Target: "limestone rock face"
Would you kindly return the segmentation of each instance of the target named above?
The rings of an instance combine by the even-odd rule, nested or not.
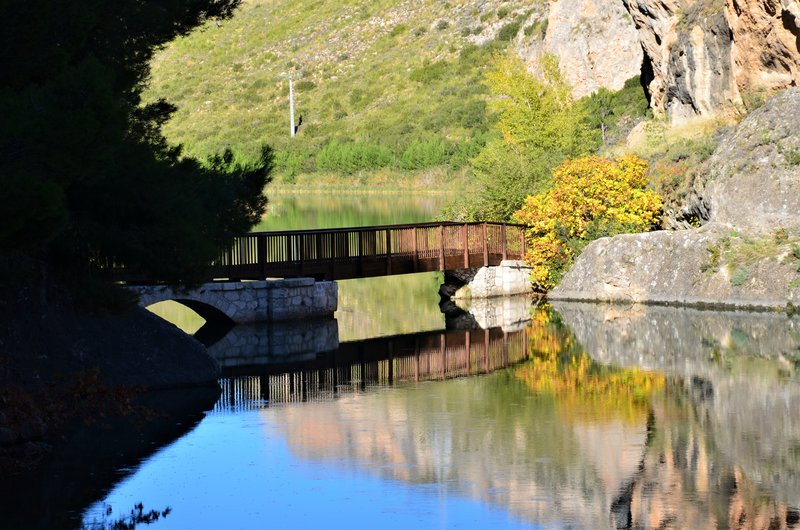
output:
[[[744,232],[763,235],[773,233],[776,229],[785,228],[792,232],[800,232],[800,133],[800,88],[795,88],[776,96],[764,107],[754,112],[728,135],[707,163],[707,187],[705,200],[710,204],[710,221],[729,224]]]
[[[705,211],[710,222],[698,229],[623,235],[600,239],[589,244],[557,288],[550,293],[551,299],[579,299],[697,304],[718,304],[753,307],[770,307],[800,304],[800,273],[796,259],[790,257],[790,245],[785,242],[774,250],[749,258],[745,272],[732,270],[719,260],[721,251],[729,241],[772,240],[778,230],[784,231],[783,239],[800,242],[800,119],[800,89],[791,89],[773,98],[761,109],[752,113],[724,137],[695,183],[693,200],[696,205],[687,207],[687,211]]]
[[[786,91],[769,100],[765,106],[753,112],[736,127],[726,132],[713,155],[705,162],[695,178],[684,205],[666,212],[669,217],[668,226],[687,228],[687,220],[692,218],[727,224],[749,234],[769,234],[780,228],[800,232],[800,123],[800,89],[795,88]]]
[[[798,85],[800,81],[800,3],[796,0],[726,0],[725,5],[725,14],[737,44],[734,48],[732,56],[738,86],[743,90],[780,89]]]
[[[674,32],[674,27],[676,23],[676,14],[679,10],[681,3],[677,0],[664,0],[660,1],[642,0],[621,0],[629,13],[639,33],[639,39],[644,52],[645,68],[643,68],[643,81],[648,83],[648,88],[651,98],[651,105],[654,110],[663,112],[665,106],[666,92],[668,77],[669,51],[669,43],[675,39]]]
[[[640,75],[643,55],[637,32],[632,20],[619,0],[559,0],[550,2],[547,30],[544,40],[543,51],[558,56],[560,69],[573,89],[573,97],[579,98],[597,91],[601,87],[619,91],[628,79]]]
[[[766,308],[800,304],[800,275],[794,265],[785,261],[785,251],[748,266],[745,280],[741,284],[734,280],[735,271],[731,271],[724,266],[714,267],[712,261],[713,249],[721,247],[732,232],[729,226],[713,223],[698,229],[673,232],[663,231],[644,234],[629,234],[597,240],[589,244],[559,285],[548,297],[555,300],[580,300],[642,302],[688,305],[716,305],[733,307]]]
[[[657,114],[665,115],[673,121],[680,121],[696,115],[708,115],[735,108],[743,103],[743,98],[762,91],[772,92],[800,83],[800,4],[795,0],[723,0],[622,0],[636,25],[645,54],[645,71],[652,70],[652,78],[649,82],[651,105]]]

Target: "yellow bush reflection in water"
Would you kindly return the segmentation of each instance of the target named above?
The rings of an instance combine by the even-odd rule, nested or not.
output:
[[[560,321],[557,314],[546,306],[535,313],[528,331],[529,361],[516,370],[516,376],[523,381],[536,393],[553,395],[558,398],[556,403],[568,421],[578,419],[593,421],[603,418],[618,418],[630,423],[636,423],[647,415],[650,397],[665,389],[665,375],[633,368],[618,368],[598,364],[585,352],[570,331]]]

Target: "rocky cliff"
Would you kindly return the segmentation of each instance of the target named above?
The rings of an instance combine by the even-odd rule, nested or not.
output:
[[[556,299],[626,300],[688,304],[721,304],[753,307],[800,306],[800,203],[800,120],[800,87],[785,91],[751,114],[723,137],[715,152],[698,173],[683,210],[671,212],[674,218],[692,219],[706,224],[694,229],[623,235],[596,240],[587,247],[550,297]]]
[[[619,90],[626,79],[640,75],[646,85],[654,112],[677,122],[699,115],[709,115],[750,109],[769,93],[795,86],[800,82],[800,3],[795,0],[551,0],[545,7],[537,9],[531,18],[533,31],[518,34],[516,48],[535,72],[542,53],[555,54],[576,98],[592,93],[600,87]]]
[[[545,14],[533,14],[530,31],[521,33],[516,44],[517,50],[533,71],[538,71],[540,59],[543,53],[553,54],[558,58],[561,71],[573,89],[573,97],[579,98],[592,93],[602,87],[619,91],[627,80],[640,75],[642,67],[643,53],[633,21],[620,0],[560,0],[547,3]]]
[[[796,86],[800,77],[800,4],[796,0],[622,0],[635,23],[645,54],[644,74],[652,74],[648,86],[654,111],[676,122],[697,115],[707,115],[750,106],[765,93]]]

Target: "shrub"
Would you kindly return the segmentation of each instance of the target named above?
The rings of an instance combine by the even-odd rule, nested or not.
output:
[[[440,20],[437,24],[436,26],[437,30],[441,31],[447,29],[449,26],[449,22],[445,20]]]
[[[529,196],[522,207],[515,215],[516,221],[530,225],[528,236],[530,247],[526,259],[532,266],[533,281],[543,291],[556,285],[577,254],[594,238],[627,232],[640,232],[654,229],[659,225],[662,202],[658,194],[645,189],[646,181],[647,163],[635,156],[625,156],[615,160],[594,156],[564,162],[553,171],[552,187],[548,192]]]
[[[391,164],[393,157],[392,152],[387,148],[379,145],[362,142],[347,142],[333,141],[317,153],[316,162],[317,170],[348,174],[352,174],[358,171],[378,169],[385,167]]]
[[[349,101],[352,106],[358,105],[362,100],[364,96],[364,92],[362,89],[356,88],[349,95]]]
[[[486,144],[486,134],[477,133],[470,139],[458,141],[447,147],[447,156],[450,166],[455,169],[468,164],[470,160],[479,154]]]
[[[444,143],[439,139],[425,140],[427,141],[414,140],[405,150],[401,156],[399,161],[399,165],[402,169],[411,170],[416,170],[443,164],[446,160],[446,151]]]
[[[800,150],[796,149],[790,149],[783,152],[784,157],[787,165],[790,166],[795,166],[800,165]]]
[[[305,80],[301,80],[295,84],[295,88],[299,91],[307,91],[312,89],[316,87],[316,85],[313,81]]]
[[[646,117],[649,112],[649,105],[643,88],[640,83],[640,76],[628,79],[621,90],[614,92],[604,88],[580,100],[579,104],[583,107],[586,117],[586,122],[588,126],[601,132],[602,139],[604,144],[613,143],[620,134],[624,133],[622,125],[633,123],[636,119]],[[694,148],[693,144],[677,147],[672,157],[675,162],[688,156],[687,150]],[[701,149],[705,147],[697,146]]]
[[[274,161],[276,170],[284,176],[283,181],[287,183],[293,183],[295,176],[302,172],[305,163],[308,158],[308,154],[299,152],[281,150],[276,152]]]
[[[400,35],[408,31],[408,29],[409,29],[407,25],[402,23],[393,27],[391,31],[390,32],[390,36],[395,37]]]
[[[734,286],[740,286],[744,284],[748,280],[749,276],[748,270],[744,267],[739,267],[735,270],[730,279],[731,284]]]
[[[511,22],[503,26],[499,31],[496,37],[496,41],[507,42],[515,38],[519,32],[522,22],[522,18],[518,17],[518,18]]]
[[[410,80],[421,83],[425,85],[429,85],[442,78],[446,74],[449,64],[446,60],[436,61],[437,62],[423,64],[423,66],[412,71],[409,76]]]

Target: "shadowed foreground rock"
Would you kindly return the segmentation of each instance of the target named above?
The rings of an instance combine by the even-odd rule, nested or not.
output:
[[[69,384],[91,371],[98,371],[101,381],[107,385],[119,385],[143,387],[150,389],[215,384],[220,369],[201,344],[172,325],[142,308],[134,307],[116,312],[95,313],[76,307],[75,296],[36,262],[19,258],[13,259],[0,256],[0,272],[5,280],[0,282],[0,358],[3,368],[0,381],[30,390],[44,388],[52,384]]]

